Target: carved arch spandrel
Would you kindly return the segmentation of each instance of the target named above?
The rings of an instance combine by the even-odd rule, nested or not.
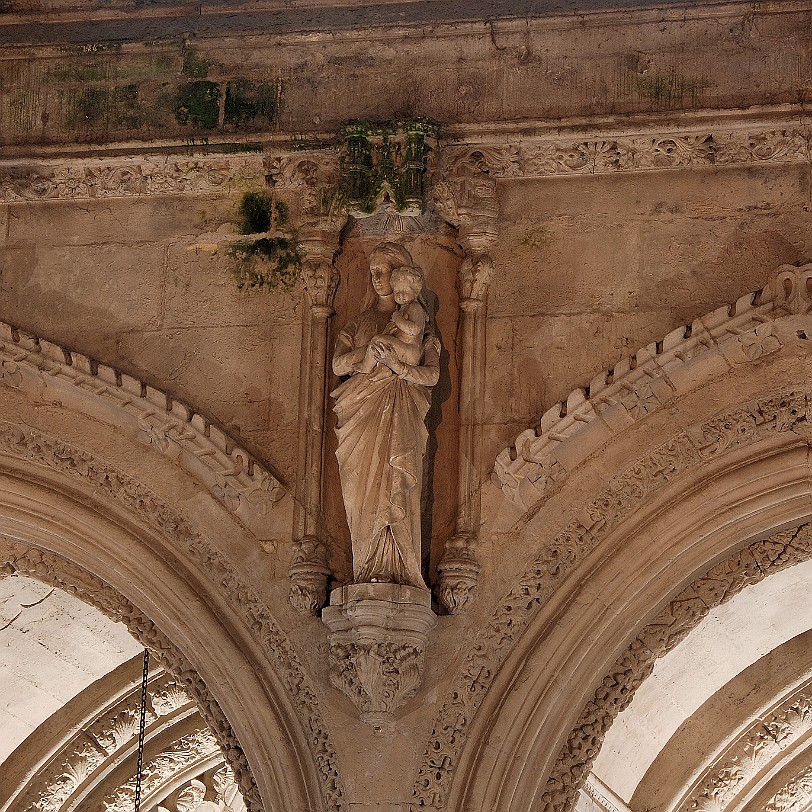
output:
[[[655,437],[660,444],[629,467],[612,470],[619,457],[602,461],[599,455],[590,464],[601,476],[575,479],[569,502],[561,495],[519,526],[517,547],[535,547],[536,555],[513,588],[496,603],[498,607],[467,654],[439,710],[414,789],[415,804],[451,809],[463,808],[472,797],[485,798],[492,808],[521,808],[532,799],[541,804],[542,789],[529,795],[509,789],[511,782],[532,781],[517,765],[525,765],[534,745],[525,740],[513,750],[506,741],[532,723],[521,713],[562,713],[558,728],[545,727],[546,749],[533,740],[540,749],[529,773],[544,777],[552,767],[550,741],[561,740],[577,718],[568,719],[564,710],[583,706],[589,695],[559,697],[552,711],[549,698],[529,697],[515,686],[526,680],[542,692],[568,682],[537,663],[539,677],[528,663],[538,651],[545,651],[550,659],[569,660],[568,648],[558,648],[550,633],[572,624],[574,634],[588,635],[571,643],[573,653],[589,636],[571,614],[570,601],[581,611],[585,598],[579,585],[637,533],[638,525],[653,506],[669,505],[677,527],[691,513],[682,502],[689,495],[697,499],[697,483],[733,476],[730,493],[719,497],[718,507],[727,523],[732,519],[730,500],[736,501],[736,477],[752,476],[752,500],[762,500],[771,517],[749,534],[749,538],[809,514],[808,476],[809,396],[806,388],[781,390],[725,410],[695,424],[685,420],[697,403],[685,404],[683,430],[669,436],[681,424],[671,416],[643,439],[643,447]],[[734,394],[757,387],[771,377],[808,383],[804,349],[792,360],[773,368],[748,368],[700,395],[712,404],[722,388]],[[605,658],[606,668],[621,652],[626,628],[609,635],[588,657]],[[614,595],[621,609],[628,602],[622,592],[593,595],[597,607],[605,607]],[[652,550],[670,551],[669,531],[650,541]],[[591,499],[583,496],[610,471],[618,473]],[[602,674],[570,679],[570,686],[599,685]],[[631,627],[656,609],[648,604],[627,620]],[[626,561],[631,572],[642,566],[642,558]],[[727,550],[742,544],[740,535],[729,541]],[[655,572],[665,566],[655,558],[649,563]],[[708,565],[700,559],[693,563],[695,570]],[[501,753],[497,765],[488,760],[496,753]],[[673,587],[666,584],[661,595]]]
[[[186,474],[202,486],[258,538],[266,539],[271,511],[287,491],[271,467],[254,456],[209,419],[181,401],[120,371],[0,321],[0,385],[24,392],[42,402],[52,402],[107,423],[172,461]]]
[[[812,263],[801,267],[786,265],[779,267],[762,289],[740,297],[734,304],[722,306],[618,362],[613,369],[599,373],[586,387],[574,390],[566,400],[546,410],[537,427],[525,430],[495,458],[494,479],[507,498],[524,511],[539,505],[551,493],[564,487],[567,478],[578,465],[613,437],[633,430],[652,413],[670,407],[684,394],[723,375],[736,366],[755,363],[782,350],[785,341],[777,334],[775,325],[789,316],[807,316],[812,310]],[[812,339],[803,329],[797,336]]]
[[[674,437],[615,480],[590,505],[602,504],[606,521],[560,534],[501,604],[481,642],[467,657],[465,669],[440,717],[431,741],[436,753],[451,712],[466,723],[453,726],[459,745],[446,754],[446,774],[434,773],[447,786],[446,809],[464,808],[471,797],[486,798],[490,809],[563,811],[574,798],[612,720],[669,645],[675,645],[712,606],[694,591],[698,588],[724,601],[744,586],[812,555],[809,536],[780,535],[758,545],[745,540],[766,537],[777,527],[805,520],[810,514],[809,446],[806,434],[808,394],[787,392],[725,412],[700,427],[724,430],[727,437],[709,457],[691,456],[691,444]],[[572,542],[569,552],[555,546]]]
[[[806,436],[806,392],[809,388],[812,323],[812,265],[780,267],[764,288],[716,311],[643,350],[617,367],[613,376],[597,376],[588,394],[610,404],[600,416],[583,390],[575,391],[564,408],[556,405],[546,416],[562,433],[543,423],[540,438],[531,429],[521,435],[515,453],[502,452],[496,466],[503,492],[512,502],[513,530],[493,536],[498,545],[513,538],[510,548],[497,551],[506,562],[513,549],[517,566],[502,567],[501,572],[520,571],[523,575],[510,586],[507,581],[489,596],[496,613],[480,620],[480,633],[453,678],[451,691],[442,699],[412,794],[415,804],[445,808],[473,720],[507,658],[527,628],[583,558],[623,519],[632,514],[653,491],[735,448],[755,443],[767,433],[797,430]],[[652,382],[659,374],[669,393],[650,409],[635,414],[615,396],[636,381]],[[771,390],[779,394],[776,402],[764,401],[765,413],[749,414],[741,398]],[[534,444],[542,444],[568,463],[566,471],[554,454],[546,458]],[[782,403],[782,396],[800,397],[800,402]],[[730,429],[741,418],[741,435]],[[646,447],[655,452],[642,458]]]
[[[177,640],[189,662],[206,667],[205,679],[215,685],[225,713],[219,721],[238,719],[237,729],[254,766],[267,807],[304,805],[313,809],[339,807],[343,795],[335,753],[314,692],[289,638],[273,619],[265,603],[225,557],[196,528],[136,480],[70,443],[24,426],[0,422],[0,523],[6,535],[64,559],[70,573],[87,571],[139,605]],[[149,647],[162,651],[164,637],[160,636]],[[68,577],[63,587],[71,591]]]

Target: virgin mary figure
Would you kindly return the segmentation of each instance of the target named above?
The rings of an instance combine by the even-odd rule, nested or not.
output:
[[[375,249],[370,258],[372,294],[359,317],[340,332],[333,357],[333,373],[345,379],[331,394],[335,399],[338,443],[337,456],[344,503],[352,542],[353,576],[355,583],[389,582],[426,588],[421,573],[421,520],[420,507],[424,456],[428,435],[424,420],[430,405],[431,389],[439,378],[440,345],[429,318],[419,338],[420,356],[416,364],[402,360],[391,337],[397,331],[392,318],[397,309],[392,283],[392,271],[423,283],[423,274],[406,249],[394,243],[384,243]]]

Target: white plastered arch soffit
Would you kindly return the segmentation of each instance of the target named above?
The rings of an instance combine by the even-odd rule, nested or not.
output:
[[[526,550],[522,575],[502,599],[465,660],[439,710],[413,795],[425,805],[464,809],[476,798],[494,810],[568,810],[587,774],[608,726],[637,685],[615,681],[616,665],[642,645],[636,638],[651,624],[663,626],[659,617],[683,591],[718,565],[734,573],[732,556],[786,528],[799,528],[812,514],[809,456],[812,404],[812,267],[781,266],[765,288],[700,319],[637,353],[545,415],[540,436],[531,430],[520,435],[514,450],[501,453],[496,469],[504,495],[518,507],[515,549]],[[790,564],[810,557],[805,532],[795,542],[775,541]],[[770,575],[773,565],[765,558],[756,579]],[[675,625],[668,637],[674,645],[679,623]],[[653,660],[668,649],[653,647]],[[730,584],[721,593],[735,594]]]
[[[158,392],[114,371],[5,325],[0,360],[0,527],[6,570],[45,579],[55,572],[59,586],[93,603],[96,588],[81,588],[88,578],[118,596],[127,608],[106,613],[124,622],[133,612],[139,622],[126,624],[137,638],[159,654],[165,648],[164,666],[200,684],[189,686],[228,757],[250,808],[336,809],[343,797],[335,753],[314,691],[293,646],[267,606],[223,550],[223,537],[209,538],[209,532],[221,532],[245,545],[255,536],[252,525],[270,512],[284,491],[275,476],[208,421]],[[31,556],[43,559],[33,568],[21,564]]]

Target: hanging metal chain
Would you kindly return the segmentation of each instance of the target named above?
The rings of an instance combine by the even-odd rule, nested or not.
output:
[[[149,651],[145,648],[143,658],[143,671],[141,689],[141,700],[138,745],[136,778],[134,812],[139,812],[141,800],[141,788],[146,719],[147,686],[149,667]]]

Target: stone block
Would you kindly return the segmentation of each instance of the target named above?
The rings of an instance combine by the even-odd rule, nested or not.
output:
[[[489,312],[493,315],[559,315],[602,310],[611,311],[626,311],[638,306],[640,251],[638,223],[625,222],[620,218],[609,222],[586,211],[578,222],[569,222],[559,218],[549,221],[523,218],[514,223],[506,222],[493,253],[498,271],[492,283],[489,299]]]
[[[8,230],[8,243],[13,246],[31,244],[42,246],[86,245],[105,243],[125,244],[143,242],[155,243],[183,235],[194,235],[205,229],[207,218],[236,216],[237,203],[227,197],[216,203],[206,200],[187,199],[180,203],[176,198],[152,196],[148,198],[132,197],[74,201],[46,201],[15,204],[9,217]]]
[[[161,388],[195,408],[205,408],[206,413],[231,432],[249,431],[266,428],[271,381],[268,371],[275,353],[272,337],[267,330],[264,334],[252,327],[194,329],[130,333],[121,336],[118,344],[121,359],[131,369],[146,380],[160,382]],[[281,390],[295,400],[299,394],[282,385]],[[279,382],[274,382],[274,390],[280,397]]]
[[[195,241],[182,240],[168,247],[166,282],[164,297],[164,327],[168,329],[187,327],[222,327],[235,324],[273,324],[281,327],[298,324],[301,317],[302,291],[298,285],[289,290],[282,287],[254,290],[238,287],[236,260],[227,255],[227,242],[221,242],[214,254],[195,247]]]
[[[135,329],[147,329],[158,327],[160,315],[160,295],[163,265],[163,246],[152,244],[129,246],[109,244],[97,246],[38,246],[32,260],[30,249],[22,249],[18,260],[5,270],[0,281],[0,308],[7,318],[43,336],[71,345],[75,336],[90,333],[108,335]],[[91,346],[87,354],[95,355]]]

